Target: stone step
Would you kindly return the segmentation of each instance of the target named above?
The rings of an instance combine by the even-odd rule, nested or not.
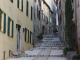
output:
[[[36,48],[32,50],[37,50],[35,49],[39,50],[37,49],[41,50],[50,49],[58,50],[57,49],[61,50],[65,47],[55,48],[51,48],[46,47],[42,48]]]
[[[64,57],[64,55],[27,55],[29,56],[25,56],[28,57]]]

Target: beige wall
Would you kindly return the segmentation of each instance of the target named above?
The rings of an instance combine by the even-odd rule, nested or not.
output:
[[[21,42],[22,46],[21,44],[22,47],[21,50],[24,51],[28,49],[32,48],[32,44],[25,42],[24,38],[24,34],[23,29],[24,28],[26,27],[29,31],[33,32],[33,21],[31,20],[30,19],[31,14],[30,16],[31,12],[30,14],[31,10],[30,11],[32,5],[33,5],[32,1],[33,3],[33,0],[28,0],[29,2],[29,15],[27,18],[26,13],[26,0],[22,0],[24,1],[23,5],[24,3],[23,12],[18,9],[17,6],[17,0],[14,0],[13,4],[12,2],[11,4],[10,0],[0,0],[0,7],[2,11],[6,13],[6,33],[5,34],[0,31],[0,60],[4,59],[3,58],[3,51],[5,51],[5,58],[9,58],[9,50],[13,51],[11,52],[16,52],[17,50],[17,33],[16,24],[20,24],[21,26],[21,38],[22,44]],[[14,37],[12,38],[7,35],[7,31],[8,21],[8,15],[13,21],[14,19]]]

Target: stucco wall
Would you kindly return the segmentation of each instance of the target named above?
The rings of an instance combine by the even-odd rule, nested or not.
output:
[[[11,0],[0,0],[0,7],[2,11],[6,13],[6,33],[5,34],[0,31],[0,60],[4,59],[3,58],[3,53],[5,50],[5,58],[9,58],[9,50],[13,51],[11,52],[16,52],[17,50],[17,33],[16,24],[20,24],[21,26],[21,42],[22,40],[21,45],[22,43],[21,47],[22,45],[21,50],[24,51],[28,49],[32,48],[32,44],[25,42],[24,37],[23,28],[27,27],[26,28],[30,31],[33,32],[33,22],[30,18],[31,14],[30,16],[31,12],[30,14],[31,10],[30,11],[32,4],[33,6],[33,0],[28,0],[29,2],[29,15],[27,18],[26,13],[26,0],[22,0],[24,1],[23,10],[23,12],[18,9],[17,6],[17,0],[14,0],[12,4],[10,1]],[[7,31],[8,21],[8,15],[13,21],[14,19],[14,37],[12,38],[7,35]]]

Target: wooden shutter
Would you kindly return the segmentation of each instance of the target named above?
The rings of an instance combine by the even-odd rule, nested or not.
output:
[[[30,33],[30,44],[31,42],[31,31]]]
[[[6,33],[6,14],[4,12],[4,27],[3,32]]]
[[[28,31],[28,43],[29,41],[29,29]]]
[[[10,17],[8,17],[8,36],[10,36]]]
[[[17,0],[17,6],[19,9],[19,0]]]
[[[14,21],[12,19],[12,39],[14,35]]]
[[[0,31],[1,29],[1,17],[2,19],[1,15],[2,17],[2,12],[0,8]]]
[[[25,43],[26,41],[26,27],[25,29]]]
[[[23,10],[23,0],[22,1],[22,12]]]
[[[27,0],[26,5],[26,14],[28,17],[28,6],[29,4]]]
[[[32,5],[31,7],[31,21],[32,19]]]
[[[30,33],[30,44],[31,42],[31,31]]]

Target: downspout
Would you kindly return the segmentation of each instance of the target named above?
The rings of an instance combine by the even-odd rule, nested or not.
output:
[[[76,0],[74,0],[74,16],[75,22],[76,34],[76,45],[78,45],[78,35],[77,24],[77,9],[76,4]]]
[[[33,48],[34,46],[34,36],[35,38],[34,33],[34,0],[33,1],[33,16],[32,14],[33,22],[33,30],[32,39],[33,43],[32,41],[33,44]]]

